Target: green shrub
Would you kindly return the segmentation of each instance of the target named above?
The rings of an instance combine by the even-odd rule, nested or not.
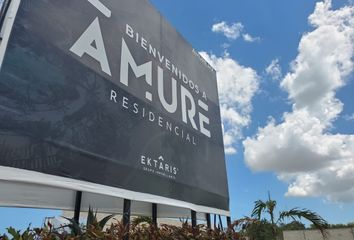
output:
[[[70,240],[122,240],[128,233],[131,240],[238,240],[242,239],[238,233],[231,227],[227,230],[216,229],[214,230],[208,229],[203,225],[199,225],[193,228],[190,224],[185,223],[180,227],[163,224],[159,227],[156,227],[152,224],[145,222],[137,224],[132,223],[130,229],[123,225],[122,221],[117,221],[104,230],[103,227],[96,223],[97,221],[85,226],[73,225],[72,222],[65,226],[70,228],[71,232],[63,231],[61,228],[57,229],[52,228],[50,224],[40,229],[34,229],[28,228],[22,233],[12,228],[8,228],[8,233],[3,235],[0,240]]]

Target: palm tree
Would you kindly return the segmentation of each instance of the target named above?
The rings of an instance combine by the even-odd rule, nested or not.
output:
[[[276,201],[271,199],[269,191],[268,194],[268,200],[266,201],[259,200],[255,202],[255,205],[251,216],[256,219],[260,221],[264,212],[269,214],[270,223],[272,227],[272,235],[275,240],[279,232],[279,224],[283,223],[286,218],[292,219],[293,221],[300,220],[303,218],[311,222],[317,229],[321,231],[323,237],[326,237],[326,230],[325,230],[328,225],[327,221],[325,220],[319,215],[317,213],[307,209],[294,208],[288,211],[283,211],[279,212],[277,220],[275,217],[275,211],[277,203]],[[263,219],[264,222],[268,220]]]

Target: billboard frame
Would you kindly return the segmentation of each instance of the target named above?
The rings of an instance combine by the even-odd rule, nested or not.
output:
[[[81,202],[82,192],[89,192],[126,199],[129,199],[135,201],[140,201],[140,199],[146,199],[146,202],[153,204],[152,207],[156,209],[151,212],[157,211],[157,206],[153,207],[156,203],[191,209],[191,213],[192,219],[196,219],[196,212],[204,213],[208,214],[211,213],[226,216],[230,216],[230,212],[224,210],[198,205],[188,202],[146,193],[141,193],[120,188],[104,185],[68,178],[26,170],[0,166],[0,181],[11,181],[19,183],[32,183],[38,185],[43,185],[50,186],[72,190],[77,192],[77,203]],[[1,31],[2,40],[0,46],[0,66],[2,66],[3,59],[6,51],[12,28],[21,0],[10,0],[9,3],[6,14],[3,18],[3,24]],[[75,212],[80,212],[80,207],[76,203]],[[13,172],[9,174],[9,169]]]

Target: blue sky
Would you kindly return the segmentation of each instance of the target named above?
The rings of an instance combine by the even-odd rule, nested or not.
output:
[[[354,42],[354,9],[353,2],[345,0],[322,1],[302,0],[273,0],[269,1],[253,0],[222,0],[218,1],[204,0],[151,0],[153,4],[176,28],[218,71],[218,81],[225,133],[226,156],[232,218],[250,215],[254,200],[265,199],[269,190],[273,198],[277,200],[279,210],[288,210],[293,207],[309,208],[317,212],[331,223],[345,223],[354,221],[354,151],[354,109],[352,97],[354,90],[353,62]],[[44,216],[60,214],[55,211],[12,209],[0,208],[0,232],[8,225],[23,227],[32,221],[34,225],[41,225]]]

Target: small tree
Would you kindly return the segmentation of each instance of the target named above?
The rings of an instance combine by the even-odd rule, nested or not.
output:
[[[283,211],[279,212],[277,219],[275,216],[275,211],[277,203],[276,201],[271,199],[269,192],[268,195],[268,200],[266,201],[259,200],[255,202],[255,205],[251,216],[256,219],[268,222],[271,229],[272,237],[275,240],[279,235],[281,231],[280,225],[283,224],[285,219],[291,219],[294,221],[301,221],[303,218],[311,222],[316,229],[320,230],[323,236],[326,237],[326,229],[328,225],[327,221],[325,220],[319,215],[317,213],[307,209],[294,208],[288,211]],[[267,213],[269,216],[269,220],[262,218],[262,213]]]

